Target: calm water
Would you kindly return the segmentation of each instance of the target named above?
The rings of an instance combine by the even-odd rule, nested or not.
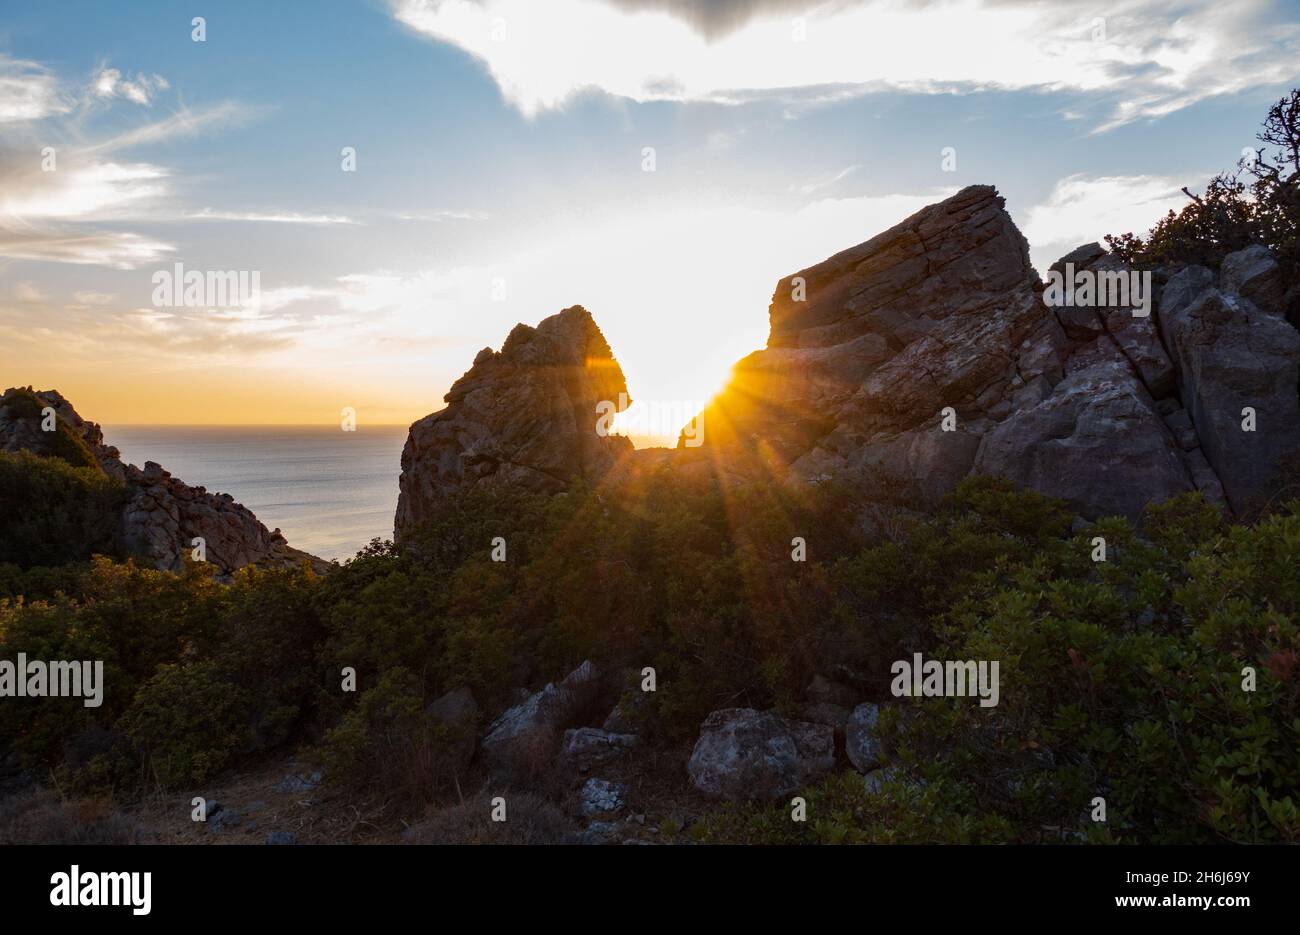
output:
[[[336,427],[270,426],[103,426],[106,443],[120,448],[123,460],[141,467],[150,459],[186,483],[229,494],[252,511],[270,530],[279,527],[291,545],[327,559],[347,559],[374,537],[391,538],[398,495],[400,457],[407,430],[405,426],[362,426],[352,433]]]

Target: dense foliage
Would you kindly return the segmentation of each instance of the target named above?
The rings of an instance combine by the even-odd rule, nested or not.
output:
[[[609,672],[656,667],[660,688],[630,710],[651,749],[682,757],[708,711],[730,705],[795,711],[813,674],[827,673],[888,704],[882,722],[893,770],[875,793],[853,772],[841,772],[808,793],[812,821],[796,825],[783,810],[720,808],[690,829],[703,840],[896,841],[1248,841],[1300,839],[1295,791],[1300,784],[1300,639],[1294,621],[1300,597],[1300,506],[1246,526],[1224,527],[1213,509],[1193,496],[1152,508],[1140,533],[1116,518],[1076,531],[1065,505],[986,478],[967,481],[933,516],[890,524],[891,533],[867,536],[854,495],[827,485],[796,501],[773,486],[720,487],[710,479],[685,479],[667,467],[613,489],[577,490],[552,499],[485,489],[468,495],[431,526],[399,545],[377,542],[323,578],[304,570],[241,571],[227,587],[198,565],[176,575],[103,559],[56,569],[8,570],[0,610],[0,658],[103,659],[108,687],[102,708],[84,708],[78,699],[10,699],[0,706],[0,760],[12,753],[29,769],[53,769],[64,787],[110,789],[126,797],[145,787],[187,788],[280,747],[313,744],[331,779],[415,801],[438,794],[441,738],[425,713],[430,700],[467,684],[488,714],[503,709],[513,686],[538,685],[590,657]],[[983,709],[968,699],[891,699],[889,663],[917,651],[939,658],[1000,660],[1000,705]],[[1105,825],[1087,819],[1096,795],[1108,802]],[[357,671],[357,693],[339,691],[344,666]],[[795,536],[807,539],[808,561],[791,561]],[[507,562],[491,561],[491,540],[506,539]],[[1107,561],[1092,561],[1095,536],[1107,539]],[[1256,670],[1255,691],[1241,689],[1246,667]]]
[[[120,554],[120,508],[126,499],[126,486],[106,476],[97,466],[76,467],[59,458],[44,458],[26,451],[14,453],[0,452],[0,558],[0,589],[3,583],[5,563],[27,568],[35,566],[55,566],[88,559],[95,553],[115,555]]]

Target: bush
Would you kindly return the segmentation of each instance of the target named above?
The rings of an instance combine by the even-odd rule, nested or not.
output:
[[[1192,203],[1158,221],[1145,239],[1132,233],[1106,236],[1107,244],[1116,256],[1137,268],[1195,264],[1217,268],[1227,254],[1254,244],[1266,244],[1278,259],[1288,283],[1300,279],[1300,88],[1273,104],[1256,139],[1262,144],[1252,159],[1241,161],[1236,172],[1218,175],[1210,181],[1200,197],[1183,188]],[[1271,157],[1265,155],[1268,146],[1275,148]]]
[[[406,669],[398,668],[384,672],[377,685],[361,693],[354,709],[326,734],[319,753],[326,766],[326,778],[334,785],[353,788],[376,787],[391,795],[412,802],[422,802],[447,789],[453,779],[452,752],[459,740],[428,714],[418,679]]]
[[[55,566],[88,559],[95,553],[121,556],[120,515],[127,495],[124,485],[107,477],[98,467],[75,467],[64,461],[21,451],[14,453],[0,452],[0,563],[10,563],[24,569],[36,566]]]

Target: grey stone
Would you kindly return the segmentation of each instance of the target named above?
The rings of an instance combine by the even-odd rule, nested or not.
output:
[[[600,675],[592,662],[586,661],[558,684],[549,684],[520,704],[507,710],[490,725],[481,745],[485,757],[494,771],[519,778],[536,775],[551,765],[559,746],[562,731],[584,717],[596,699],[601,688]]]
[[[880,711],[878,704],[864,703],[854,709],[845,728],[845,748],[847,756],[855,768],[864,773],[879,765],[883,752],[883,746],[877,735],[877,728]]]
[[[705,721],[687,767],[690,778],[696,789],[712,799],[774,801],[785,798],[827,773],[834,766],[834,730],[826,725],[787,720],[772,713],[748,709],[732,708],[712,712]]]
[[[1284,299],[1286,288],[1280,267],[1267,247],[1262,245],[1253,245],[1225,256],[1220,269],[1220,287],[1223,291],[1241,296],[1269,314],[1280,316],[1285,314]]]
[[[1263,311],[1246,299],[1207,287],[1200,294],[1161,309],[1162,325],[1178,366],[1181,397],[1189,412],[1204,455],[1220,481],[1232,510],[1241,517],[1263,506],[1279,488],[1281,464],[1300,448],[1300,333],[1278,315]],[[1243,417],[1247,407],[1256,412],[1257,431],[1243,431]],[[1166,288],[1166,295],[1178,280],[1178,276]]]
[[[621,756],[637,745],[638,739],[636,735],[615,733],[595,728],[584,727],[565,731],[561,748],[561,757],[573,767],[583,772]]]
[[[580,793],[580,808],[584,817],[592,817],[615,814],[622,811],[625,807],[626,785],[598,778],[590,778],[584,784]]]

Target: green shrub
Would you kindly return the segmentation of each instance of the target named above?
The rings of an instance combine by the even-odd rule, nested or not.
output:
[[[1253,158],[1240,162],[1237,171],[1214,177],[1199,197],[1184,189],[1192,201],[1179,212],[1169,211],[1144,238],[1130,232],[1105,238],[1113,254],[1138,268],[1195,264],[1216,268],[1228,254],[1254,244],[1265,244],[1275,253],[1288,283],[1300,279],[1300,89],[1295,89],[1271,107],[1257,138],[1261,145]]]
[[[95,553],[121,556],[120,517],[127,493],[123,484],[109,478],[97,467],[77,467],[56,458],[44,458],[26,451],[14,453],[0,452],[0,563],[11,563],[25,569],[35,566],[55,566],[88,559]]]

